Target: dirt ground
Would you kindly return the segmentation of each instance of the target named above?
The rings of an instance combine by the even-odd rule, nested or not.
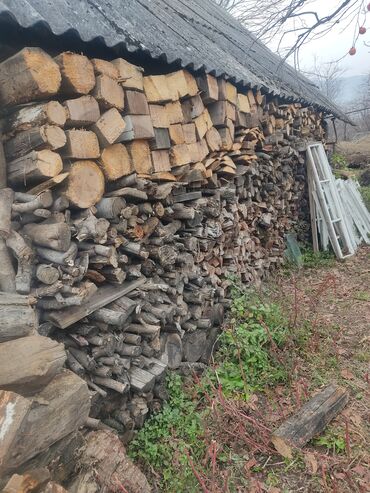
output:
[[[349,404],[318,438],[308,445],[303,452],[290,461],[270,457],[260,470],[253,491],[267,491],[273,493],[294,492],[357,492],[364,493],[370,491],[370,364],[370,247],[362,247],[354,257],[343,262],[335,262],[329,266],[304,270],[296,274],[279,277],[276,282],[275,296],[277,301],[286,304],[290,311],[291,321],[297,329],[297,337],[292,346],[293,372],[290,385],[278,387],[272,390],[268,402],[261,403],[265,407],[272,410],[264,415],[273,430],[281,420],[282,415],[289,416],[311,395],[328,383],[335,382],[349,390],[350,396]],[[305,340],[306,328],[309,328],[309,337]],[[297,351],[297,345],[302,347]]]
[[[337,145],[337,150],[341,152],[346,155],[363,154],[370,157],[370,134],[356,138],[349,141],[340,141]]]

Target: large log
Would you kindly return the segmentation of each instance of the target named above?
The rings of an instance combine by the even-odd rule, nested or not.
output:
[[[7,166],[8,170],[8,181],[12,186],[25,185],[30,185],[56,176],[63,170],[63,164],[60,155],[50,150],[42,150],[40,151],[34,151],[24,156],[9,162]]]
[[[32,334],[37,329],[38,325],[37,313],[30,304],[30,297],[11,293],[6,293],[0,292],[0,318],[1,322],[0,327],[0,342],[3,342]]]
[[[12,473],[25,462],[45,450],[53,444],[84,424],[89,414],[90,402],[89,394],[86,383],[80,378],[68,370],[55,376],[53,380],[40,392],[33,398],[26,398],[9,391],[0,391],[0,476]]]
[[[349,399],[348,391],[335,385],[329,385],[313,397],[293,416],[284,422],[272,435],[271,440],[278,452],[285,457],[292,459],[293,449],[302,447],[315,436],[323,431],[327,425],[346,405]]]
[[[152,170],[152,165],[151,158],[150,149],[148,141],[144,140],[136,140],[126,145],[134,168],[137,173],[146,174],[150,174]]]
[[[124,117],[125,125],[125,129],[117,140],[121,142],[126,142],[131,141],[135,139],[152,139],[154,136],[154,131],[151,119],[149,115],[128,115]]]
[[[95,79],[93,65],[86,56],[70,52],[64,52],[54,58],[60,69],[62,77],[61,91],[66,94],[73,95],[87,94],[95,87]]]
[[[86,446],[80,451],[80,455],[77,460],[81,467],[81,471],[69,488],[69,493],[80,493],[90,491],[98,491],[101,493],[108,493],[117,489],[117,485],[121,483],[123,488],[130,493],[150,493],[152,490],[146,478],[127,456],[124,446],[118,436],[108,431],[101,430],[89,433],[86,439]],[[90,467],[93,462],[94,470]]]
[[[41,126],[46,124],[51,125],[55,125],[63,127],[66,121],[66,110],[58,101],[51,101],[50,102],[26,106],[11,114],[3,121],[3,133],[9,133],[23,131],[35,126]]]
[[[102,59],[94,58],[90,60],[93,65],[95,74],[98,76],[99,75],[105,75],[111,78],[112,79],[117,80],[119,77],[119,72],[115,65],[111,62]]]
[[[125,176],[129,175],[133,172],[133,168],[130,156],[126,148],[123,144],[118,143],[109,146],[103,149],[99,163],[102,170],[105,176],[108,181],[113,181]]]
[[[76,159],[94,159],[100,157],[100,151],[98,139],[95,133],[91,131],[82,129],[72,129],[65,131],[66,139],[66,144],[63,149],[62,153],[63,157],[67,158]]]
[[[61,369],[66,359],[66,355],[63,344],[60,344],[46,337],[35,335],[1,343],[0,346],[0,388],[4,390],[9,390],[20,394],[26,396],[32,395],[40,390],[51,381],[51,380]]]
[[[121,58],[118,58],[112,61],[112,63],[116,68],[118,72],[119,81],[123,88],[128,89],[132,89],[136,90],[143,91],[143,68],[132,64]]]
[[[55,150],[63,147],[66,143],[66,137],[64,132],[60,127],[51,125],[44,125],[40,127],[33,127],[30,129],[19,133],[13,138],[7,141],[4,145],[5,154],[8,161],[17,159],[33,150],[40,150],[44,149]]]
[[[98,138],[100,144],[102,148],[104,148],[118,141],[121,134],[125,131],[126,123],[119,112],[116,108],[111,108],[103,114],[91,128],[96,134]]]
[[[82,126],[85,127],[94,124],[100,117],[100,111],[99,106],[96,100],[93,96],[89,95],[84,95],[79,98],[71,99],[64,101],[65,110],[67,119],[66,122],[66,126],[71,127],[78,127]]]
[[[50,98],[58,92],[61,82],[61,74],[58,66],[49,55],[39,48],[25,48],[13,56],[7,59],[0,64],[0,101],[2,105],[9,106],[30,102],[31,101]]]
[[[104,175],[95,162],[87,160],[75,161],[69,170],[69,175],[64,186],[64,193],[72,205],[81,208],[88,208],[100,201],[104,193],[105,185]]]
[[[96,84],[92,94],[96,99],[99,103],[102,108],[106,110],[111,108],[115,108],[122,111],[124,107],[124,93],[122,88],[117,82],[106,75],[101,75],[96,78]]]

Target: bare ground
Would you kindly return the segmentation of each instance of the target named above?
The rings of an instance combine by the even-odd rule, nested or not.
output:
[[[285,461],[273,456],[269,457],[253,481],[251,491],[292,492],[361,492],[370,492],[370,431],[369,427],[370,393],[369,365],[370,357],[370,248],[364,247],[352,258],[343,263],[337,262],[329,268],[307,269],[297,274],[277,279],[275,293],[275,298],[290,310],[291,321],[298,331],[292,352],[292,372],[290,385],[273,388],[267,402],[261,402],[261,409],[271,409],[265,415],[266,420],[272,428],[293,412],[316,390],[330,382],[335,382],[350,390],[350,401],[345,410],[334,420],[320,437],[306,447],[303,454],[297,454],[294,461]],[[300,341],[308,331],[304,327],[310,327],[310,338]],[[297,345],[301,344],[301,350],[296,350]]]

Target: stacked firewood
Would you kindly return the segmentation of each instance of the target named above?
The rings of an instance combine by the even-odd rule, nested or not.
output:
[[[145,415],[165,397],[162,381],[167,367],[185,370],[200,368],[210,357],[227,301],[231,275],[246,283],[258,283],[283,263],[284,234],[305,219],[306,181],[303,152],[305,139],[323,139],[322,114],[298,104],[280,104],[280,100],[249,89],[238,89],[228,81],[203,74],[196,77],[183,69],[166,75],[145,75],[142,69],[120,58],[109,62],[68,52],[53,58],[38,48],[26,48],[0,64],[0,101],[3,108],[2,129],[8,188],[0,189],[0,290],[14,296],[0,302],[7,308],[7,325],[0,329],[1,342],[30,335],[36,327],[40,334],[64,343],[68,367],[86,381],[95,399],[90,426],[99,427],[98,415],[110,427],[125,432],[142,425]]]

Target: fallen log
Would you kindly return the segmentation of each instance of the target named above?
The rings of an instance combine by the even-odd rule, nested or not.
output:
[[[277,451],[283,456],[288,458],[292,458],[293,448],[301,448],[316,435],[322,432],[330,421],[345,407],[349,399],[348,391],[334,385],[329,385],[310,399],[296,414],[284,422],[272,435],[271,440]]]

